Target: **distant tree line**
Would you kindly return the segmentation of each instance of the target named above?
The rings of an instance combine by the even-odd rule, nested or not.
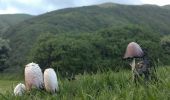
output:
[[[146,49],[150,59],[155,62],[160,62],[166,64],[170,64],[167,60],[167,58],[170,59],[169,50],[170,45],[169,37],[164,38],[159,34],[147,29],[143,28],[144,27],[135,26],[131,25],[133,26],[128,26],[116,28],[111,28],[102,30],[92,34],[88,33],[76,34],[66,34],[54,35],[49,33],[41,36],[39,38],[33,47],[30,53],[29,57],[29,61],[33,61],[39,64],[44,69],[48,67],[51,67],[58,71],[61,75],[66,76],[68,76],[86,72],[90,73],[92,72],[94,73],[99,70],[105,70],[109,69],[114,70],[116,71],[120,69],[129,67],[129,66],[126,61],[122,59],[124,55],[126,47],[128,43],[133,41],[138,43],[144,49]]]

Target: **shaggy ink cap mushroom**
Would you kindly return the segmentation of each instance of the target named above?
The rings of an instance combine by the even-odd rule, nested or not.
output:
[[[144,53],[139,45],[135,42],[130,42],[132,43],[129,43],[126,49],[126,50],[125,54],[123,58],[125,59],[130,58],[140,58],[144,56]]]

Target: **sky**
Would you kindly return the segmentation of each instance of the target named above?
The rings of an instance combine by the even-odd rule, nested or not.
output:
[[[24,13],[34,15],[38,15],[44,13],[55,10],[60,9],[72,7],[88,6],[89,5],[99,4],[107,2],[110,2],[122,4],[138,5],[145,4],[155,4],[161,6],[170,4],[170,0],[0,0],[0,14],[7,14]]]

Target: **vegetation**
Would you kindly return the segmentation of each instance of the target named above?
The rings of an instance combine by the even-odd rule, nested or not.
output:
[[[114,29],[114,28],[102,30],[93,34],[86,34],[88,33],[80,34],[70,34],[54,35],[46,34],[45,36],[41,36],[33,47],[31,54],[30,61],[33,61],[39,64],[44,69],[48,67],[52,67],[64,75],[69,75],[87,72],[95,72],[100,69],[104,70],[111,69],[116,71],[117,70],[127,67],[127,63],[122,59],[123,57],[128,43],[134,41],[140,44],[142,48],[148,48],[147,53],[150,55],[148,56],[156,62],[158,57],[162,60],[165,60],[162,58],[163,54],[161,51],[162,50],[159,44],[160,44],[160,35],[149,31],[147,31],[141,27],[133,26],[126,26],[128,27],[118,28]]]
[[[169,63],[170,59],[169,57],[170,53],[170,35],[166,36],[165,36],[161,38],[161,47],[163,48],[164,58],[164,63],[167,64]]]
[[[170,100],[170,79],[168,78],[170,69],[169,67],[159,67],[156,73],[158,80],[145,82],[141,80],[142,82],[136,84],[132,83],[130,78],[131,74],[128,62],[128,60],[122,59],[124,55],[127,44],[133,41],[138,43],[147,53],[149,58],[154,65],[170,65],[170,51],[169,53],[170,45],[170,11],[169,6],[160,7],[153,5],[141,5],[137,6],[131,5],[122,5],[106,3],[106,4],[84,7],[63,9],[62,10],[54,11],[34,17],[27,15],[12,15],[12,19],[10,15],[0,15],[0,34],[4,39],[0,38],[0,70],[5,72],[0,74],[0,99],[67,99],[95,99],[100,100],[107,99],[144,100],[153,100],[157,99]],[[56,94],[52,95],[44,91],[35,90],[25,93],[25,95],[21,97],[17,97],[13,95],[13,88],[19,81],[23,83],[23,73],[24,65],[31,62],[37,62],[43,70],[48,67],[54,68],[58,75],[59,80],[60,92]],[[68,81],[65,77],[75,76],[75,80]],[[9,66],[8,70],[3,71]],[[12,73],[4,73],[6,72],[14,72]],[[5,89],[8,91],[3,91]]]
[[[0,38],[0,72],[1,72],[7,67],[6,62],[8,60],[10,48],[9,45],[9,41],[4,39]]]
[[[111,28],[115,27],[120,26],[120,27],[129,25],[140,26],[144,26],[148,29],[152,30],[154,36],[155,34],[154,33],[165,34],[169,34],[170,32],[170,28],[167,26],[170,26],[170,20],[169,22],[170,14],[170,10],[162,8],[162,7],[150,5],[142,5],[138,6],[130,5],[120,5],[114,4],[111,6],[112,4],[102,4],[104,5],[99,5],[84,7],[75,8],[71,8],[54,11],[34,17],[12,27],[7,31],[5,33],[3,36],[11,41],[10,43],[12,50],[10,54],[10,66],[12,66],[16,68],[23,66],[27,63],[28,63],[27,56],[29,56],[29,53],[32,47],[37,40],[37,38],[45,33],[60,34],[66,34],[64,33],[73,34],[79,34],[86,33],[93,34],[100,30],[107,28]]]
[[[0,94],[1,96],[0,96],[1,99],[1,100],[3,100],[5,99],[2,99],[2,96],[1,98],[2,95],[1,94],[2,93],[6,93],[6,91],[8,91],[12,89],[13,89],[14,85],[17,85],[18,81],[14,80],[0,80]],[[12,90],[12,92],[13,92],[13,91]]]
[[[23,21],[32,17],[31,15],[23,14],[2,14],[4,15],[0,15],[0,36],[4,35],[4,34],[8,29],[9,28]]]
[[[166,9],[170,10],[170,5],[167,5],[163,6],[164,9]]]
[[[0,99],[14,99],[18,100],[22,99],[26,100],[35,99],[49,99],[70,100],[83,100],[106,100],[104,99],[111,100],[113,99],[118,100],[147,100],[161,100],[159,99],[168,100],[170,99],[169,93],[170,89],[170,80],[169,76],[170,72],[170,67],[160,67],[159,69],[158,67],[157,75],[159,80],[157,82],[153,82],[139,83],[136,86],[132,81],[131,83],[130,75],[131,77],[130,71],[121,71],[116,73],[111,71],[110,71],[103,73],[97,72],[97,74],[94,74],[90,75],[85,73],[84,75],[78,75],[76,76],[76,80],[70,81],[63,79],[59,76],[59,85],[60,91],[57,93],[52,95],[44,91],[34,90],[30,92],[25,93],[25,95],[18,97],[13,95],[13,90],[12,86],[16,85],[16,81],[7,82],[5,81],[9,86],[6,86],[12,88],[5,92],[1,91],[0,92],[0,93],[4,93],[0,95]],[[2,81],[1,79],[0,85],[3,85],[3,79]]]
[[[9,41],[10,41],[9,37],[3,37],[7,34],[4,33],[9,30],[11,27],[15,26],[21,22],[28,19],[32,18],[33,16],[25,14],[1,14],[0,16],[0,72],[4,71],[5,68],[6,70],[7,66],[10,70],[12,68],[8,66],[11,66],[10,63],[13,60],[9,60],[10,57],[11,59],[11,54],[9,52],[10,50],[11,52],[18,47],[15,46],[11,51],[11,44]],[[2,39],[1,37],[6,38],[6,40]],[[12,65],[13,66],[14,66],[14,62]],[[15,68],[14,68],[15,70],[17,69]]]

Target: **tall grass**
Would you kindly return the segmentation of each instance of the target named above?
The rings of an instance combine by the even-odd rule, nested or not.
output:
[[[0,80],[23,80],[24,79],[24,75],[19,73],[0,73]]]
[[[59,80],[59,84],[60,90],[58,93],[52,95],[52,94],[48,93],[43,90],[42,91],[38,90],[34,90],[30,92],[26,92],[23,96],[19,97],[14,96],[13,93],[13,88],[12,88],[8,91],[5,93],[0,95],[0,100],[3,99],[7,99],[14,100],[12,99],[25,100],[36,99],[63,100],[169,100],[170,98],[170,68],[168,67],[162,67],[158,69],[157,74],[158,81],[152,81],[144,82],[140,84],[137,85],[132,82],[130,78],[132,72],[128,71],[115,72],[109,71],[104,73],[98,72],[97,74],[89,75],[91,74],[78,75],[76,76],[76,80],[69,81],[65,79]]]

